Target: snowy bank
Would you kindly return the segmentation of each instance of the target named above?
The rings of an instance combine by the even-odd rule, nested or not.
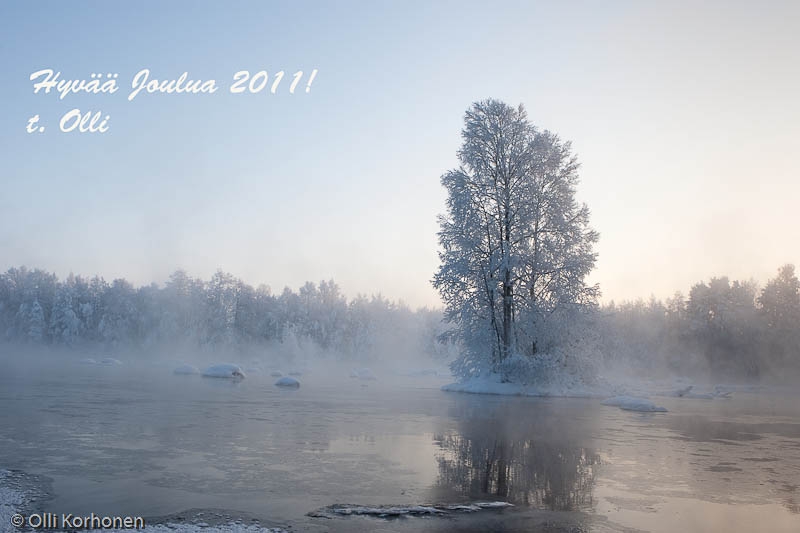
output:
[[[625,410],[644,412],[667,412],[666,408],[657,406],[648,399],[644,398],[629,396],[617,396],[604,400],[601,404],[608,406],[615,406]]]
[[[442,386],[441,390],[450,392],[541,397],[609,398],[609,401],[618,401],[627,405],[606,404],[621,407],[625,409],[652,412],[663,412],[667,409],[657,407],[647,400],[648,397],[664,397],[697,400],[711,400],[719,398],[730,398],[732,387],[719,385],[712,387],[708,385],[697,387],[681,377],[672,382],[664,381],[656,382],[649,380],[644,381],[611,379],[598,375],[587,384],[579,375],[565,372],[550,374],[550,378],[539,383],[527,384],[503,382],[501,375],[493,374],[480,376]],[[616,400],[627,397],[631,401]]]
[[[201,374],[205,377],[226,378],[241,379],[245,377],[243,370],[238,365],[230,364],[217,364],[209,367]]]

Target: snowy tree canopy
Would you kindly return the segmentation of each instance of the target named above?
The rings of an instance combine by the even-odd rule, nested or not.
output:
[[[277,297],[265,286],[254,288],[230,274],[219,271],[208,281],[193,278],[180,270],[174,273],[163,287],[153,284],[137,288],[122,278],[109,283],[99,277],[88,279],[72,275],[63,281],[41,270],[21,267],[0,274],[0,341],[43,344],[79,348],[93,345],[111,349],[120,349],[178,345],[211,349],[259,347],[272,343],[288,349],[302,347],[318,354],[361,359],[373,359],[399,353],[429,355],[444,359],[452,347],[436,340],[445,327],[439,310],[420,309],[415,311],[379,296],[359,296],[348,301],[333,280],[305,284],[296,292],[287,288]]]
[[[783,380],[800,374],[800,284],[791,264],[779,268],[778,274],[759,291],[754,281],[731,281],[725,275],[692,285],[688,298],[679,293],[663,303],[653,297],[649,302],[639,301],[617,305],[613,302],[602,309],[596,324],[598,337],[597,352],[607,359],[608,367],[624,365],[627,370],[649,375],[665,370],[683,375],[698,375],[740,377],[776,377]]]
[[[595,305],[598,289],[584,282],[595,263],[594,245],[599,235],[589,227],[589,209],[575,200],[575,189],[578,183],[578,165],[568,142],[563,142],[553,133],[539,130],[529,121],[523,107],[514,108],[495,99],[474,103],[466,113],[458,168],[445,173],[440,180],[448,193],[446,214],[439,218],[440,266],[433,280],[445,303],[447,320],[455,323],[466,351],[454,368],[459,375],[468,376],[487,370],[497,371],[502,362],[512,356],[531,357],[563,341],[563,325],[576,313]]]

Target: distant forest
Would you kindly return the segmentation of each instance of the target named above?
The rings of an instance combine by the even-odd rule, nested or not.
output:
[[[602,343],[601,351],[609,356],[626,361],[641,369],[655,368],[661,364],[675,372],[702,372],[749,377],[765,376],[787,378],[800,374],[800,285],[793,265],[785,265],[760,291],[755,281],[732,281],[725,277],[713,278],[707,283],[696,283],[689,292],[688,298],[679,292],[664,302],[657,299],[605,306],[599,318]]]
[[[436,340],[443,331],[440,311],[424,309],[413,311],[404,304],[392,302],[380,296],[346,298],[334,281],[308,282],[295,292],[287,287],[277,296],[266,286],[255,288],[229,274],[219,271],[208,281],[190,277],[183,270],[176,271],[162,287],[154,284],[137,288],[122,278],[109,283],[100,277],[86,278],[70,274],[65,280],[39,269],[11,268],[0,276],[0,336],[14,343],[41,343],[74,347],[98,347],[106,350],[151,348],[178,345],[196,349],[253,349],[260,345],[283,344],[321,354],[358,359],[373,359],[381,352],[403,350],[445,358],[448,344]]]
[[[179,344],[198,349],[249,349],[264,345],[300,345],[322,356],[361,359],[426,355],[441,359],[452,359],[459,349],[450,339],[441,309],[412,309],[379,296],[346,298],[334,282],[306,283],[296,292],[286,287],[278,296],[265,286],[254,288],[228,273],[218,272],[208,281],[193,278],[177,270],[162,287],[154,284],[137,288],[122,278],[109,283],[100,277],[87,278],[71,275],[63,280],[43,270],[19,267],[0,274],[0,338],[15,344],[40,344],[78,348],[139,349]],[[581,355],[599,368],[623,366],[639,374],[662,372],[722,374],[745,377],[797,375],[800,370],[800,285],[793,266],[786,265],[760,289],[754,281],[731,281],[726,276],[695,284],[686,296],[679,293],[665,301],[656,299],[599,306],[580,325]]]

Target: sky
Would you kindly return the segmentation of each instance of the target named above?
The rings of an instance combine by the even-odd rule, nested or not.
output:
[[[415,306],[440,306],[430,280],[438,265],[436,216],[446,209],[440,175],[456,166],[464,113],[472,102],[490,97],[526,106],[531,121],[569,141],[582,166],[578,198],[592,209],[592,225],[600,234],[597,266],[589,280],[600,284],[604,301],[666,296],[716,275],[766,282],[783,263],[800,263],[800,227],[798,223],[800,128],[800,2],[387,2],[33,2],[11,1],[0,3],[0,269],[23,265],[55,272],[128,279],[136,284],[163,283],[178,267],[206,280],[219,268],[253,285],[267,284],[275,291],[333,277],[347,295],[379,293]],[[68,79],[91,79],[91,73],[118,73],[117,94],[34,94],[30,74],[48,67]],[[215,94],[141,94],[128,102],[131,80],[144,67],[157,79],[216,79]],[[233,74],[241,70],[287,73],[276,94],[230,94]],[[59,118],[74,108],[110,116],[107,133],[59,132]],[[308,93],[304,77],[293,95],[286,90],[292,73],[318,71]],[[26,133],[27,120],[38,113],[45,132]]]

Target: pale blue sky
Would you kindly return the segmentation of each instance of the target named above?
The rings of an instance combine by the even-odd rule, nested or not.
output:
[[[606,300],[668,295],[712,274],[765,280],[784,262],[800,263],[800,226],[796,215],[800,186],[796,156],[800,151],[800,4],[638,2],[207,2],[65,3],[3,2],[0,6],[0,151],[0,268],[23,264],[56,271],[129,278],[134,283],[162,282],[177,267],[206,279],[219,267],[253,284],[266,283],[276,291],[309,280],[335,278],[347,294],[379,292],[418,305],[439,303],[429,281],[437,265],[436,215],[445,209],[439,175],[455,165],[463,114],[472,101],[489,97],[525,104],[533,122],[570,140],[582,163],[580,198],[591,206],[594,226],[601,234],[598,268],[591,278],[601,284]],[[233,72],[319,69],[311,94],[228,94]],[[118,72],[121,89],[116,95],[34,95],[28,76],[41,68],[54,68],[66,78],[88,78],[92,72]],[[146,66],[156,78],[215,78],[221,89],[214,95],[140,95],[131,103],[126,98],[131,78]],[[58,117],[73,107],[109,113],[111,130],[103,135],[59,134]],[[49,131],[27,135],[27,119],[38,112]]]

